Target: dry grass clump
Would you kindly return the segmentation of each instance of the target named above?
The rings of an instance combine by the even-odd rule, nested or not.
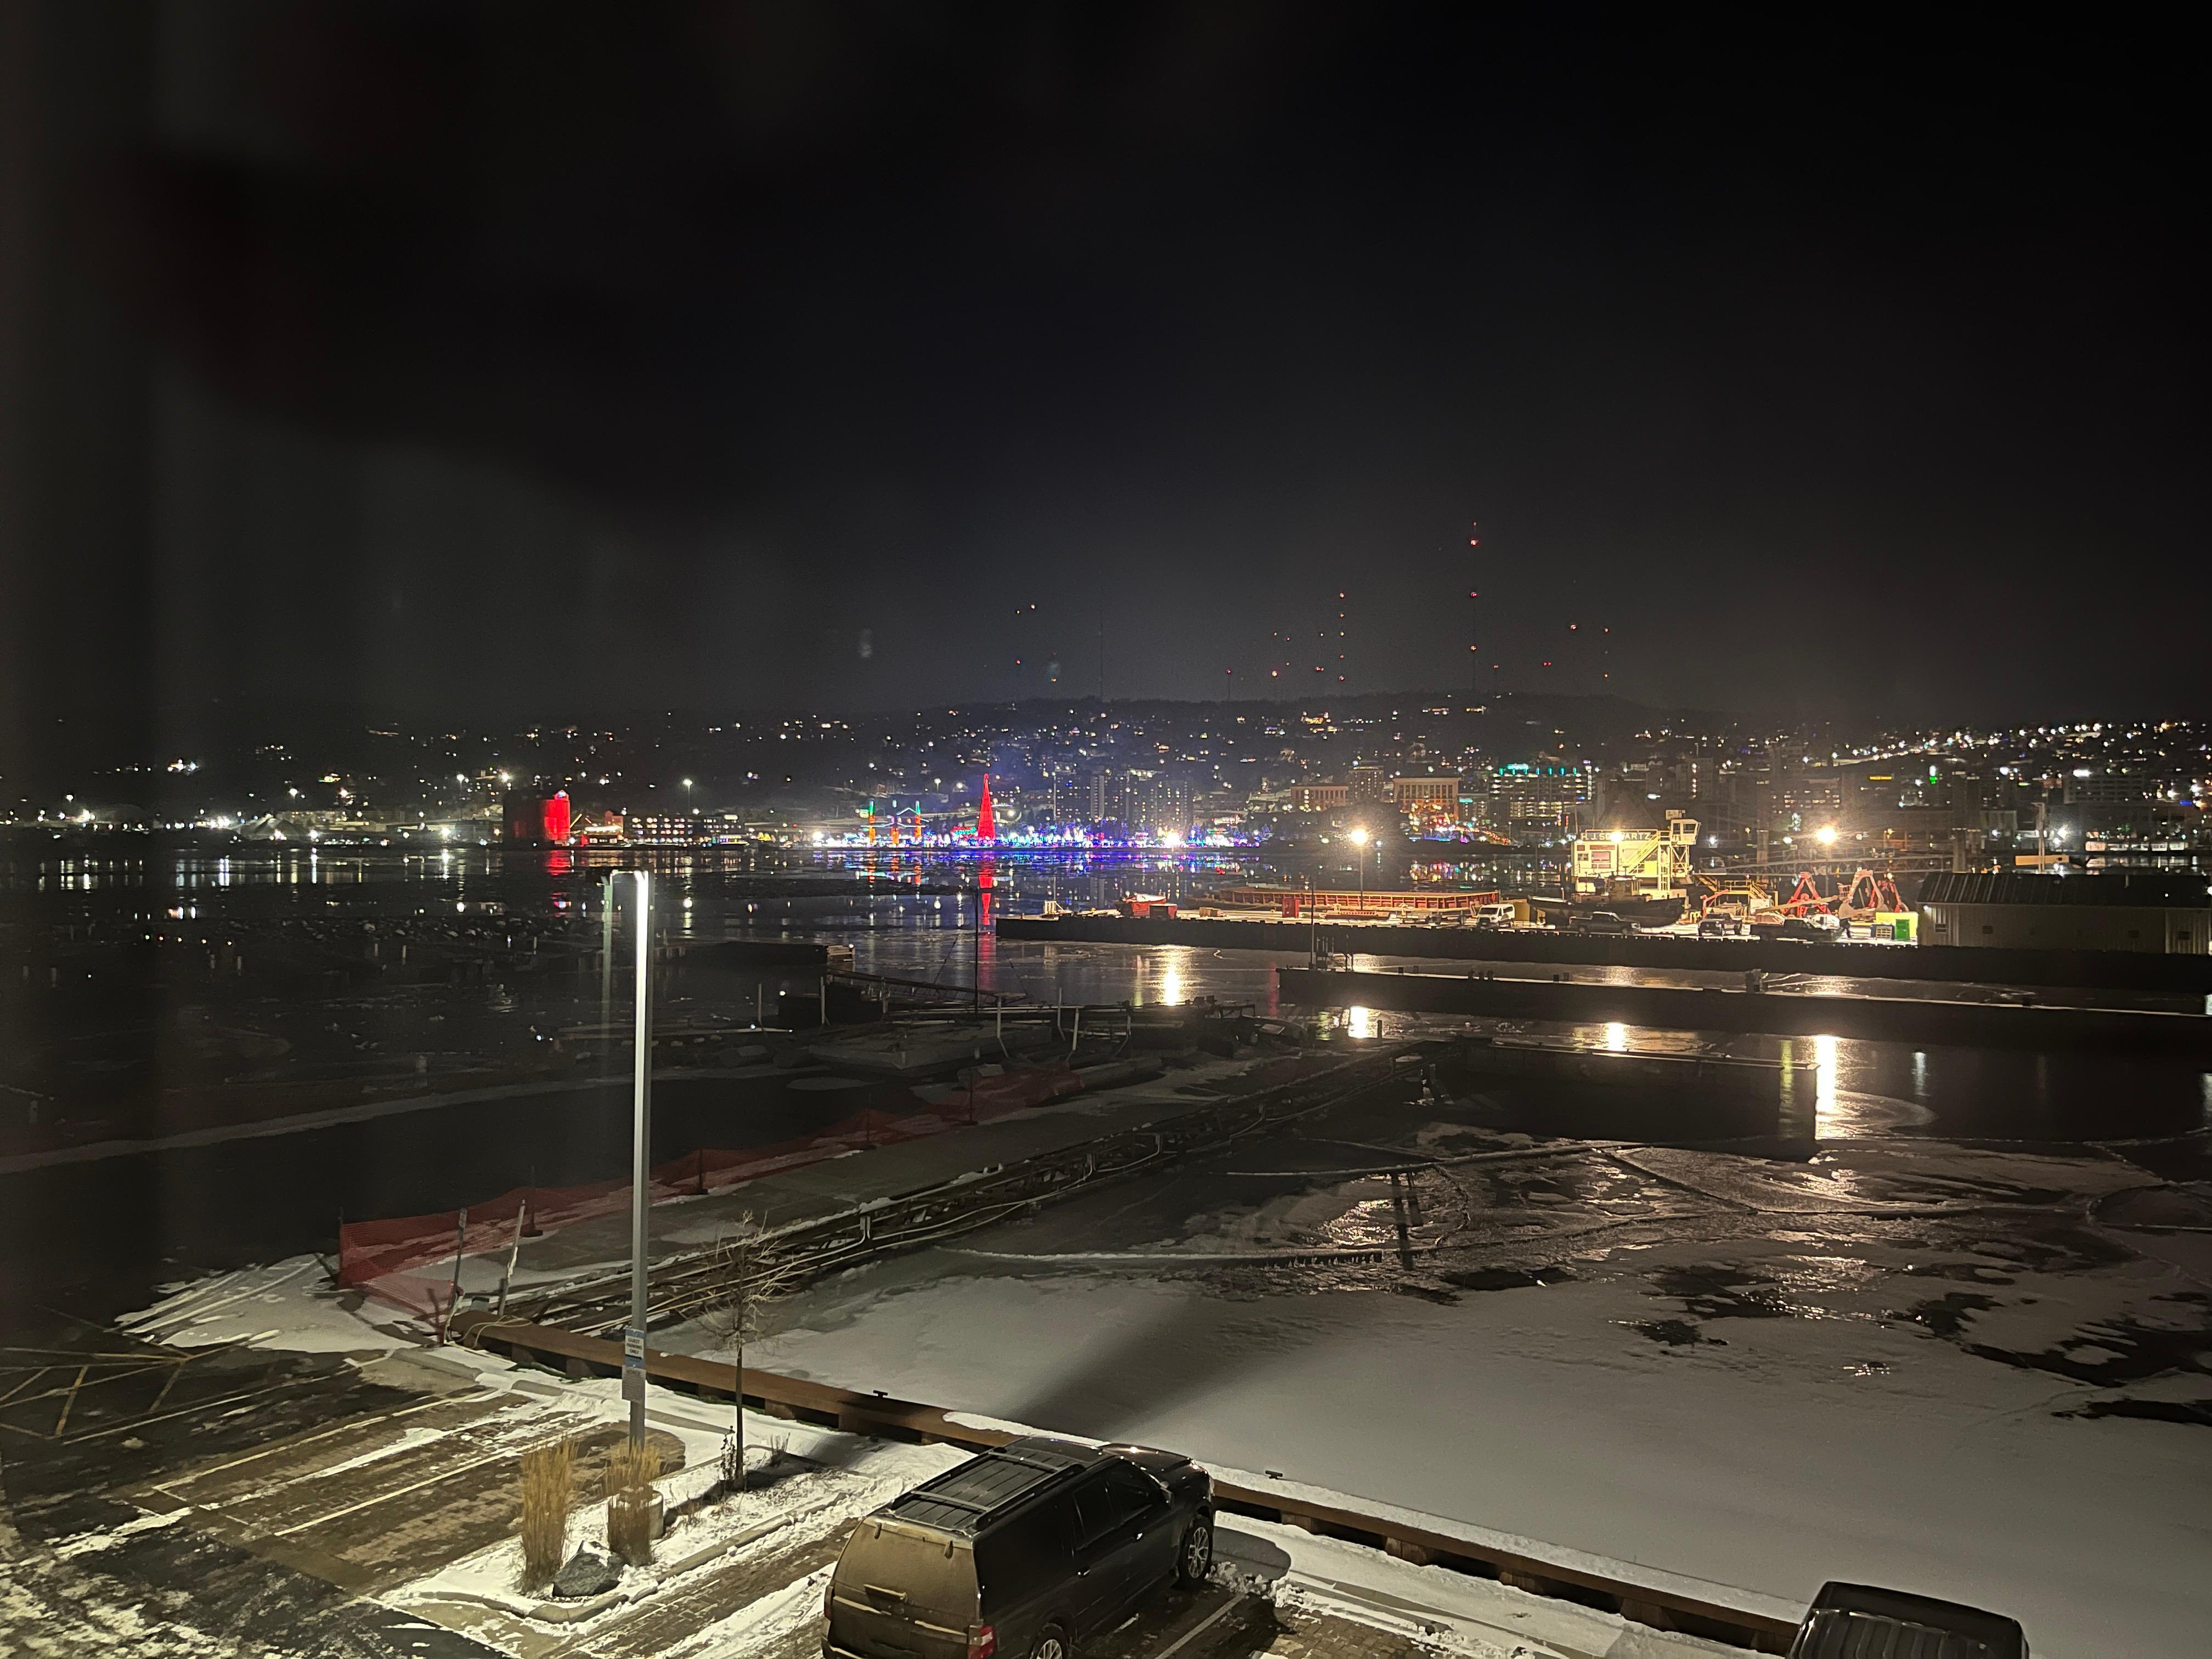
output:
[[[536,1590],[550,1583],[564,1561],[567,1517],[572,1497],[574,1453],[573,1442],[564,1439],[525,1453],[520,1460],[521,1488],[520,1529],[524,1556],[523,1588]]]
[[[661,1454],[649,1444],[640,1446],[625,1442],[611,1451],[606,1468],[607,1535],[609,1548],[617,1558],[634,1565],[643,1565],[652,1559],[652,1482],[661,1472]]]

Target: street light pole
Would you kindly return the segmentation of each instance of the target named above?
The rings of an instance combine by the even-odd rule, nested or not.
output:
[[[635,871],[635,948],[632,1229],[631,1316],[625,1339],[623,1390],[629,1405],[629,1440],[634,1448],[642,1448],[646,1440],[645,1341],[647,1300],[647,1243],[650,1177],[651,1045],[650,1020],[651,965],[650,961],[651,913],[649,872]]]

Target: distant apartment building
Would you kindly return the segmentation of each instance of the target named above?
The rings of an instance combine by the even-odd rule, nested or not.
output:
[[[1154,768],[1133,767],[1125,769],[1102,769],[1088,780],[1088,821],[1094,824],[1115,823],[1129,830],[1155,834],[1188,834],[1195,820],[1193,786],[1188,779]]]
[[[1462,778],[1458,808],[1458,822],[1464,826],[1487,830],[1495,829],[1497,802],[1489,791],[1489,779],[1486,772]]]
[[[1318,812],[1335,810],[1349,804],[1350,793],[1348,787],[1341,784],[1294,785],[1287,793],[1292,809],[1301,812]]]
[[[721,819],[694,812],[678,814],[628,814],[623,820],[623,839],[629,845],[641,847],[699,847],[711,844],[721,825]]]
[[[1041,825],[1056,825],[1073,817],[1070,782],[1058,769],[1048,768],[1041,771],[1036,788],[1024,792],[1028,800],[1030,819]]]
[[[1842,813],[1845,798],[1844,781],[1832,769],[1809,772],[1784,772],[1776,779],[1771,795],[1776,813],[1793,816],[1797,828],[1810,827],[1814,822],[1830,823]]]
[[[1574,833],[1594,797],[1593,769],[1580,763],[1509,763],[1491,768],[1492,819],[1498,828],[1516,839],[1551,839]]]
[[[1461,780],[1455,775],[1431,775],[1395,777],[1388,789],[1388,797],[1401,816],[1419,826],[1461,822]]]
[[[1158,834],[1187,835],[1194,822],[1193,790],[1187,779],[1158,773],[1140,774],[1133,770],[1129,798],[1130,813],[1125,819],[1132,827]]]
[[[2149,799],[2155,792],[2154,784],[2122,767],[2085,767],[2074,768],[2064,781],[2063,799],[2065,805],[2089,804],[2107,805],[2133,804]]]
[[[703,847],[761,839],[775,834],[778,825],[765,820],[747,821],[736,813],[696,811],[685,813],[630,814],[615,820],[620,841],[632,847]],[[607,836],[605,826],[585,831],[589,844],[602,844]]]
[[[1428,775],[1395,778],[1389,786],[1388,797],[1402,811],[1411,812],[1418,811],[1449,816],[1456,812],[1460,794],[1460,779],[1455,775]]]
[[[1085,805],[1088,820],[1093,823],[1125,820],[1125,801],[1127,781],[1110,768],[1101,768],[1087,780]]]

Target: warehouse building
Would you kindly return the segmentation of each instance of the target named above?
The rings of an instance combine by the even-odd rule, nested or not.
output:
[[[2022,872],[1936,872],[1928,878],[1918,901],[1920,938],[1923,944],[2033,949],[2108,950],[2205,955],[2212,940],[2212,896],[2200,874],[2145,870],[2094,874],[2050,875]]]

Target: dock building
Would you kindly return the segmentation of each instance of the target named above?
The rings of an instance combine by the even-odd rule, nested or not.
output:
[[[2102,950],[2205,955],[2212,945],[2212,897],[2203,874],[2151,870],[2131,870],[2096,874],[1938,872],[1929,876],[1918,900],[1920,938],[1925,944],[2033,949]]]

